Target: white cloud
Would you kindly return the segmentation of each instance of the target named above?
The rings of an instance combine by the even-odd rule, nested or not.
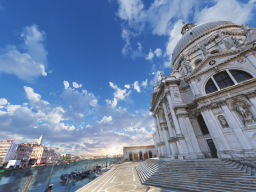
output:
[[[91,125],[87,125],[86,128],[91,128],[92,126]]]
[[[179,40],[182,36],[182,34],[180,32],[183,25],[182,22],[183,21],[179,19],[174,26],[174,27],[170,34],[169,40],[166,47],[166,53],[169,57],[169,61],[165,62],[164,65],[166,67],[170,67],[172,63],[172,54],[175,47]]]
[[[4,98],[0,98],[0,105],[6,105],[7,104],[7,100]]]
[[[157,57],[161,57],[162,55],[162,50],[159,48],[157,48],[154,52]]]
[[[67,81],[63,81],[65,89],[67,89],[69,86],[69,82]]]
[[[129,84],[125,84],[125,86],[124,87],[128,89],[130,89],[130,85]]]
[[[136,20],[137,20],[141,12],[144,7],[144,6],[141,0],[118,0],[119,6],[118,12],[118,16],[122,19],[131,21]]]
[[[117,91],[114,93],[114,97],[117,99],[123,100],[130,95],[131,91],[130,90],[127,94],[126,92],[127,90],[125,89],[123,90],[119,88],[118,87],[117,85],[111,82],[109,82],[110,86]]]
[[[114,97],[113,101],[109,100],[105,100],[107,104],[111,106],[113,108],[115,108],[117,104],[117,99],[115,98]]]
[[[110,123],[112,121],[112,117],[110,116],[108,117],[104,116],[103,119],[98,123],[101,124]]]
[[[201,10],[200,11],[196,11],[194,19],[198,25],[199,24],[216,20],[224,20],[231,21],[238,24],[242,24],[249,21],[249,20],[253,19],[252,14],[253,9],[255,9],[255,0],[250,0],[247,4],[234,0],[218,0],[216,4],[210,7],[205,7]]]
[[[135,90],[138,92],[141,92],[138,81],[135,81],[133,85]]]
[[[45,108],[49,103],[47,101],[41,100],[41,95],[38,95],[40,94],[34,92],[34,89],[33,89],[29,87],[24,86],[24,89],[26,93],[28,100],[29,98],[30,106],[37,108]]]
[[[141,87],[142,85],[145,89],[146,88],[148,84],[148,80],[147,79],[141,83]]]
[[[143,48],[140,42],[138,42],[138,50],[142,51]]]
[[[79,85],[78,83],[74,82],[73,81],[73,86],[74,88],[78,88],[82,87],[82,84]]]
[[[145,58],[147,60],[152,60],[154,56],[154,54],[150,48],[150,50],[148,54]]]
[[[10,45],[3,49],[0,55],[0,73],[2,72],[11,74],[15,74],[19,78],[26,81],[31,82],[36,78],[40,76],[46,76],[45,67],[47,64],[47,52],[44,47],[43,42],[45,34],[41,31],[39,31],[37,25],[31,25],[33,26],[28,26],[24,28],[23,32],[21,35],[24,40],[24,45],[18,47],[24,48],[24,52],[19,51],[16,46]]]

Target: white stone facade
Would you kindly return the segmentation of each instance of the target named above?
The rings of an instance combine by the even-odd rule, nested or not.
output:
[[[129,161],[146,160],[146,159],[158,157],[156,149],[154,145],[149,145],[151,146],[136,146],[124,147],[123,150],[123,161]]]
[[[177,44],[173,52],[173,56],[172,71],[170,75],[164,77],[161,73],[161,80],[158,81],[158,87],[154,86],[154,89],[151,102],[151,111],[153,114],[156,131],[158,152],[160,156],[165,157],[185,159],[205,158],[209,157],[232,158],[256,157],[256,44],[256,29],[248,28],[247,24],[241,25],[237,25],[231,22],[223,21],[215,21],[196,26],[190,23],[183,26],[182,32],[183,36]]]

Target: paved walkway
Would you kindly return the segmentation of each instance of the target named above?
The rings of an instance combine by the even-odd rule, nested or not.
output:
[[[148,186],[142,185],[136,171],[135,167],[141,163],[142,162],[125,162],[125,163],[118,165],[113,166],[110,170],[101,176],[86,185],[80,189],[75,192],[131,192],[129,191],[136,192],[182,192],[180,191],[154,187],[152,186]]]

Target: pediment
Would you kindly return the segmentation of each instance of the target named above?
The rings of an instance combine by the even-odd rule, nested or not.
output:
[[[214,68],[220,64],[226,63],[232,59],[237,57],[246,51],[251,49],[251,46],[250,46],[246,48],[240,48],[232,50],[224,51],[220,53],[214,54],[210,54],[204,58],[200,64],[196,67],[193,70],[185,79],[188,80],[192,78],[209,70]]]

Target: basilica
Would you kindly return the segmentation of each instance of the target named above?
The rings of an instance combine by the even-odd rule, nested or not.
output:
[[[154,87],[151,103],[151,111],[154,119],[156,132],[156,144],[159,157],[167,157],[175,159],[225,158],[243,158],[247,157],[256,158],[256,43],[256,28],[249,28],[247,24],[238,25],[229,21],[213,21],[195,26],[193,23],[184,23],[181,31],[182,37],[178,42],[173,51],[171,73],[168,77],[161,73],[161,78]]]

